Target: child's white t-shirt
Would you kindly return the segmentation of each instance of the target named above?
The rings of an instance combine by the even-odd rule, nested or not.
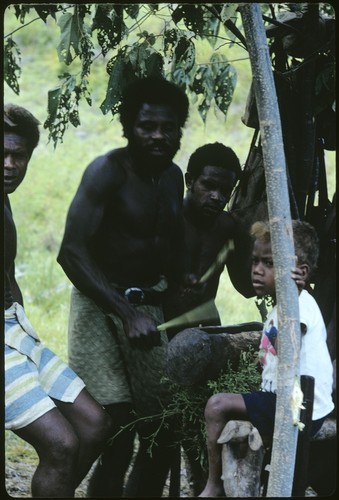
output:
[[[333,371],[333,367],[326,343],[327,331],[320,310],[314,298],[304,289],[299,296],[299,309],[300,323],[304,324],[307,332],[301,335],[300,362],[300,375],[308,375],[314,377],[315,382],[313,412],[312,420],[316,420],[327,415],[333,410],[334,406],[332,399]],[[261,363],[263,367],[261,388],[263,391],[276,392],[277,386],[277,369],[278,365],[277,348],[277,331],[278,326],[277,317],[277,307],[274,307],[270,313],[264,325],[260,346],[260,350],[259,354]]]

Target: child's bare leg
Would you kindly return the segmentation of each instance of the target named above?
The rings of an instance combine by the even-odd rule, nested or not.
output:
[[[245,419],[247,415],[244,400],[240,394],[215,394],[208,401],[205,410],[205,416],[207,436],[207,447],[209,467],[208,479],[204,490],[200,493],[199,497],[216,497],[225,495],[223,486],[223,482],[221,478],[222,472],[221,446],[216,442],[227,422],[232,419]]]

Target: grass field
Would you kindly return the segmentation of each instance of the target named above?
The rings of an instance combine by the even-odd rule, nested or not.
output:
[[[34,153],[23,185],[10,197],[18,232],[17,278],[24,295],[26,312],[42,340],[63,359],[67,360],[67,330],[70,283],[56,260],[63,232],[67,211],[86,165],[95,157],[109,150],[125,144],[119,122],[109,115],[103,116],[98,107],[104,99],[106,82],[105,69],[106,62],[99,58],[93,67],[92,79],[93,95],[93,107],[84,104],[80,109],[81,126],[76,129],[71,127],[67,131],[63,143],[54,148],[47,140],[48,135],[42,126],[40,143]],[[58,84],[58,75],[66,69],[59,63],[55,49],[59,30],[55,23],[49,21],[46,26],[40,19],[16,33],[14,37],[21,47],[22,68],[21,91],[18,97],[5,85],[4,100],[27,107],[43,123],[46,118],[47,91]],[[241,164],[245,162],[253,131],[245,126],[240,119],[244,112],[250,80],[250,70],[246,52],[234,48],[229,50],[228,56],[238,72],[238,84],[226,121],[219,115],[211,112],[204,127],[195,107],[191,107],[190,117],[184,131],[181,148],[175,159],[184,172],[190,155],[196,148],[208,142],[220,141],[233,148],[239,157]],[[234,290],[226,273],[223,274],[217,298],[217,303],[224,325],[261,319],[252,299],[245,299]],[[10,434],[7,438],[7,452],[28,461],[31,448]],[[330,194],[333,193],[335,182],[334,154],[330,153],[327,158],[330,172]],[[18,27],[9,11],[5,16],[5,34]],[[202,44],[200,56],[203,60],[207,47]]]

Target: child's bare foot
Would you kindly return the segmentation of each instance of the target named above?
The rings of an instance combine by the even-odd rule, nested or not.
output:
[[[219,485],[207,483],[203,491],[197,496],[200,497],[224,497],[225,493],[222,484]]]

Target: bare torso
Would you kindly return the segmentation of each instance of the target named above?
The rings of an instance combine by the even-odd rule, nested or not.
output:
[[[172,250],[181,243],[176,240],[179,236],[183,185],[181,170],[173,163],[157,176],[146,175],[136,169],[127,148],[122,148],[97,159],[88,167],[70,209],[64,238],[58,258],[66,273],[78,288],[99,302],[109,295],[110,283],[126,286],[148,286],[156,284],[161,274],[167,274],[169,262],[172,257]]]

